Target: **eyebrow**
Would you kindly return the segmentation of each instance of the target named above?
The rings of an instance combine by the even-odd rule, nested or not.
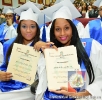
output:
[[[66,26],[71,26],[69,24],[65,24],[67,25],[63,25]],[[54,26],[57,27],[61,27],[59,26]]]
[[[22,23],[22,25],[27,25],[24,23]],[[37,25],[35,24],[29,24],[32,25]]]

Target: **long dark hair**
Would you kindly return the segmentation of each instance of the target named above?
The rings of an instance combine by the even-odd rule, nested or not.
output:
[[[12,48],[14,43],[24,44],[23,43],[23,37],[21,33],[20,26],[21,28],[21,22],[23,21],[20,21],[19,25],[18,23],[17,32],[18,34],[16,38],[12,44],[10,46],[7,52],[6,57],[6,65],[8,65],[8,61],[11,54]],[[40,30],[38,25],[36,23],[37,29],[37,31],[35,37],[33,39],[33,45],[37,42],[38,42],[40,38],[39,39],[40,34]]]
[[[79,37],[78,32],[76,27],[71,20],[67,19],[66,20],[68,21],[72,28],[72,36],[71,40],[70,45],[74,45],[76,47],[77,51],[78,62],[81,66],[82,60],[85,65],[89,78],[89,84],[91,84],[94,80],[95,77],[94,74],[93,68],[90,60],[81,42]],[[54,43],[55,45],[55,46],[59,47],[63,47],[64,45],[57,40],[54,34],[55,23],[56,19],[52,22],[52,25],[50,31],[50,41]]]

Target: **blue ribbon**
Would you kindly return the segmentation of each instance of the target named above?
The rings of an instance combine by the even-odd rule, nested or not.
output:
[[[44,16],[44,23],[42,35],[42,41],[45,42],[46,42],[46,32],[45,25],[46,27],[45,22],[45,13]]]

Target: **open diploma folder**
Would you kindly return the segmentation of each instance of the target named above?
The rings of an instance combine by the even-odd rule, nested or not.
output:
[[[11,72],[13,76],[12,79],[15,80],[23,82],[30,85],[34,82],[35,76],[36,74],[38,61],[40,56],[40,52],[35,51],[33,48],[33,47],[25,45],[14,43],[12,51],[10,58],[10,60],[8,65],[7,72]]]
[[[80,65],[79,67],[77,56],[76,47],[72,46],[66,46],[68,47],[64,47],[58,48],[58,51],[57,51],[54,49],[45,49],[44,54],[45,52],[46,65],[47,75],[48,85],[48,89],[55,90],[60,89],[60,87],[65,86],[63,87],[68,87],[68,71],[76,71],[80,70]]]

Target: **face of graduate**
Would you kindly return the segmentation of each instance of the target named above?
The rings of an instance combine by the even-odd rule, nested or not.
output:
[[[102,16],[102,5],[99,9],[99,14],[101,18]]]
[[[24,39],[24,43],[22,44],[26,44],[25,45],[33,41],[33,40],[36,35],[37,29],[36,22],[35,22],[31,20],[23,20],[21,23],[21,28],[20,26],[21,33]]]
[[[58,18],[57,20],[56,18],[54,31],[55,35],[55,38],[61,43],[66,46],[68,46],[70,44],[72,36],[72,29],[69,23],[66,19],[60,18]]]
[[[6,20],[9,21],[7,20],[12,20],[13,22],[13,14],[11,13],[9,13],[5,15]]]

